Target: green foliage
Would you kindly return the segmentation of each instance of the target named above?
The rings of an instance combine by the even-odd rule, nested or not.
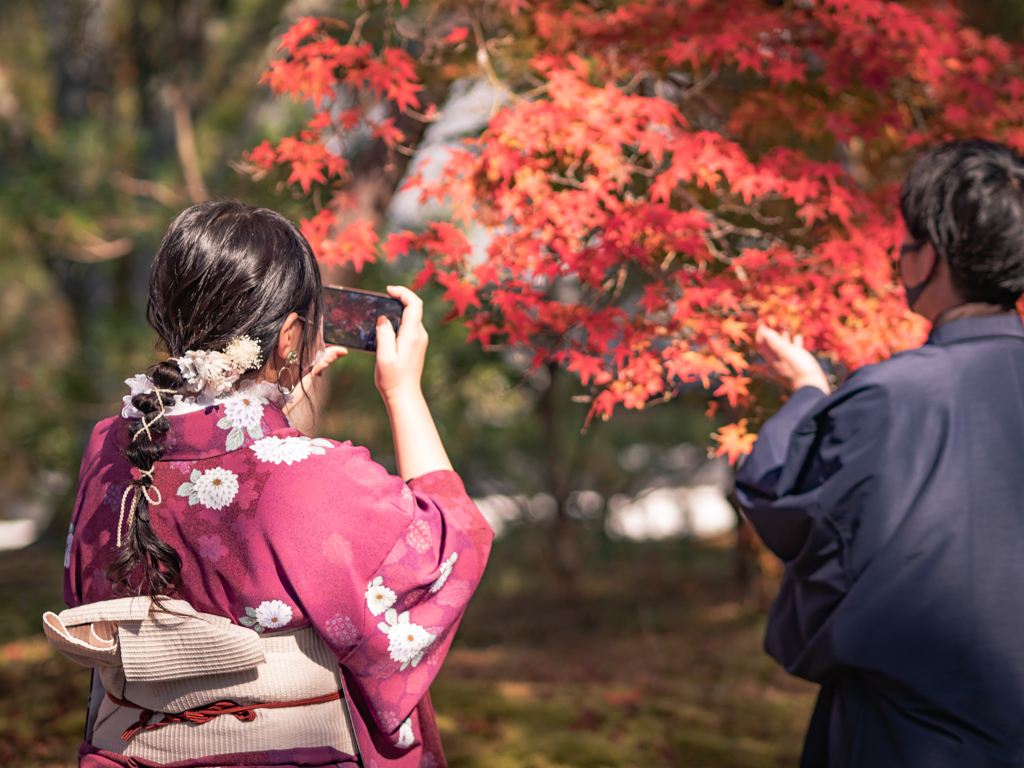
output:
[[[301,116],[262,103],[266,95],[256,84],[274,28],[289,20],[282,16],[283,0],[235,0],[210,4],[193,0],[170,4],[146,0],[118,0],[100,5],[82,0],[41,4],[25,0],[6,2],[0,40],[0,346],[6,374],[0,377],[0,499],[0,518],[19,514],[10,507],[31,496],[41,470],[59,470],[73,479],[91,424],[118,411],[124,379],[154,363],[154,339],[144,320],[146,274],[151,256],[170,217],[189,202],[191,191],[185,174],[174,108],[175,92],[184,98],[202,181],[213,194],[273,206],[290,215],[289,202],[234,172],[227,162],[268,132],[292,129]],[[62,544],[71,502],[65,497],[49,538],[54,548]]]

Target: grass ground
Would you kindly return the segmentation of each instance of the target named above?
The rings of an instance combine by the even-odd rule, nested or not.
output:
[[[810,715],[815,686],[788,677],[761,649],[764,615],[746,603],[732,581],[729,549],[678,542],[642,545],[601,542],[590,552],[588,571],[572,599],[552,592],[539,537],[522,530],[498,542],[486,578],[467,613],[452,651],[431,691],[451,768],[656,768],[660,766],[763,768],[796,765],[802,734]],[[83,724],[89,672],[51,652],[37,629],[42,610],[60,608],[60,560],[35,553],[6,553],[0,565],[0,655],[0,765],[11,768],[73,766]]]

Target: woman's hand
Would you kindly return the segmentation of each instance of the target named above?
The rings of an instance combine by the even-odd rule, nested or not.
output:
[[[422,323],[423,306],[421,300],[407,288],[390,286],[386,289],[391,296],[400,300],[405,307],[397,339],[390,321],[385,316],[379,319],[377,325],[377,355],[375,373],[375,382],[387,407],[392,427],[398,473],[405,480],[438,470],[448,470],[452,468],[421,390],[421,379],[428,338]]]
[[[408,396],[421,396],[421,379],[428,342],[428,335],[422,323],[423,307],[422,300],[406,287],[387,286],[387,291],[391,296],[400,300],[405,307],[397,337],[390,321],[383,315],[377,321],[377,341],[375,379],[376,386],[386,402]]]
[[[338,346],[329,346],[322,361],[316,365],[302,378],[300,386],[293,391],[291,400],[282,409],[294,427],[307,435],[313,434],[329,395],[330,385],[329,377],[324,374],[330,364],[348,354],[348,349]]]
[[[767,326],[762,325],[757,328],[755,339],[759,351],[764,358],[774,378],[785,390],[792,392],[806,386],[815,387],[828,394],[832,391],[823,369],[813,355],[803,347],[803,339],[799,334],[791,341],[788,334],[782,335]]]

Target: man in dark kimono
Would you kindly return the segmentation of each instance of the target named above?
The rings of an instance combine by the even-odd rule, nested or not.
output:
[[[971,139],[936,147],[916,162],[903,188],[901,203],[907,230],[899,267],[910,307],[934,324],[926,345],[857,371],[833,393],[817,362],[800,344],[763,327],[758,333],[759,346],[781,385],[793,392],[787,403],[765,426],[736,480],[740,504],[768,547],[786,563],[785,577],[768,621],[766,649],[792,673],[822,685],[800,763],[806,768],[1024,766],[1024,326],[1013,306],[1024,291],[1024,165],[1003,146]]]

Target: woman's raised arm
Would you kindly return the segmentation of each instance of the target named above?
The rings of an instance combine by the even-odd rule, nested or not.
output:
[[[428,335],[422,324],[423,305],[421,299],[408,288],[390,286],[386,289],[390,295],[402,301],[405,307],[397,339],[390,321],[385,317],[379,318],[377,326],[377,353],[375,381],[387,407],[391,423],[395,447],[398,474],[406,481],[430,472],[453,469],[422,393],[421,378],[428,341]]]

